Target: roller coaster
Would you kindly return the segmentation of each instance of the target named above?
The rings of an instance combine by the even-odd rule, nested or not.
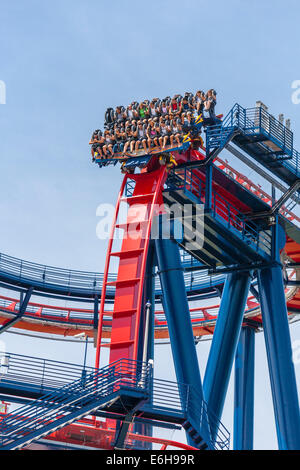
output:
[[[12,411],[6,410],[1,414],[1,450],[26,448],[125,449],[148,449],[225,450],[230,448],[230,434],[221,421],[230,376],[233,366],[235,378],[233,450],[253,450],[254,405],[255,332],[264,332],[278,443],[278,449],[300,449],[300,417],[289,325],[298,320],[300,311],[300,220],[296,209],[300,200],[300,153],[295,150],[292,132],[260,106],[247,109],[236,103],[225,117],[204,128],[200,115],[180,146],[130,154],[94,159],[103,172],[106,166],[121,163],[124,177],[118,196],[108,244],[105,268],[102,274],[50,267],[0,254],[0,333],[13,329],[21,334],[43,334],[66,338],[82,334],[93,341],[96,349],[95,366],[90,367],[5,352],[1,352],[0,399],[21,405]],[[170,343],[176,376],[173,382],[155,376],[159,358],[154,352],[154,343]],[[270,184],[272,195],[250,180],[220,156],[226,150]],[[196,345],[207,337],[212,342],[203,380],[200,373]],[[186,442],[177,442],[160,437],[161,429],[185,430]],[[105,365],[101,352],[107,348],[109,360]],[[126,220],[121,218],[122,206],[126,206]],[[124,234],[115,248],[118,232]],[[32,296],[41,298],[41,303],[32,302]],[[199,135],[205,130],[205,146]],[[68,301],[68,307],[61,306],[63,301]]]

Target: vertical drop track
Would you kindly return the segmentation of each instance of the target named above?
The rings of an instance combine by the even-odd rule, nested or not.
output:
[[[126,359],[139,360],[138,354],[139,348],[139,333],[141,314],[143,307],[142,303],[145,273],[153,218],[157,213],[156,208],[163,203],[162,190],[167,174],[166,167],[162,166],[156,171],[138,174],[127,174],[124,178],[118,198],[110,235],[104,274],[100,307],[96,357],[96,367],[99,367],[106,292],[108,286],[115,286],[115,298],[113,311],[109,362],[110,364],[122,358]],[[119,264],[117,278],[115,282],[108,282],[111,257],[119,258]],[[123,237],[121,250],[113,253],[113,243],[116,229],[123,229]],[[117,223],[121,202],[127,202],[129,206],[126,223],[122,224]],[[130,179],[134,181],[135,185],[132,196],[128,197],[124,196],[125,185]]]

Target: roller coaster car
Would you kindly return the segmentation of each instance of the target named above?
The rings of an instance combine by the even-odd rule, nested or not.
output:
[[[173,146],[169,145],[162,149],[160,146],[153,147],[146,155],[144,149],[140,149],[138,152],[132,153],[128,152],[124,154],[120,152],[116,153],[112,156],[107,156],[106,158],[95,156],[94,160],[100,167],[105,166],[111,165],[115,165],[119,162],[122,163],[122,168],[131,168],[135,167],[144,168],[148,165],[152,157],[161,155],[163,154],[168,155],[172,152],[177,152],[182,153],[186,151],[190,146],[192,141],[189,136],[185,136],[181,145]]]
[[[126,152],[126,154],[119,152],[112,155],[100,158],[99,156],[94,156],[94,160],[100,167],[111,165],[116,165],[118,161],[122,164],[121,171],[124,172],[133,171],[137,167],[141,169],[147,167],[152,157],[158,156],[160,163],[166,160],[168,166],[172,166],[177,162],[167,162],[169,156],[172,152],[185,153],[189,148],[196,150],[200,148],[204,150],[204,143],[202,138],[200,135],[201,128],[206,125],[201,115],[196,118],[193,126],[187,134],[183,138],[181,145],[174,146],[168,145],[164,148],[157,146],[154,147],[146,154],[143,148],[134,153]],[[216,116],[217,120],[216,124],[221,123],[223,114]],[[166,158],[162,158],[163,154],[167,156]]]

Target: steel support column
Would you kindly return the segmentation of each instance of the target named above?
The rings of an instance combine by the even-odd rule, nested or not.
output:
[[[253,444],[254,409],[254,375],[255,353],[255,329],[246,325],[241,331],[235,358],[235,383],[234,406],[234,441],[233,446],[234,450],[253,450]]]
[[[295,373],[292,357],[292,351],[289,327],[282,272],[281,265],[272,267],[261,270],[258,275],[260,298],[265,340],[271,385],[279,449],[300,450],[300,425],[299,406]]]
[[[125,416],[124,421],[121,422],[119,427],[116,431],[116,437],[114,447],[115,450],[120,450],[124,449],[124,446],[129,429],[129,428],[133,421],[134,417],[134,415],[132,411]]]
[[[206,166],[206,171],[205,190],[205,210],[211,210],[212,208],[212,181],[213,167],[212,162],[209,162]]]
[[[99,302],[98,295],[95,295],[94,302],[94,313],[93,324],[94,330],[97,330],[98,326],[99,307]]]
[[[202,383],[191,322],[188,302],[187,300],[183,273],[178,246],[175,241],[167,239],[160,239],[155,241],[159,272],[163,295],[162,297],[164,310],[168,326],[175,369],[178,382],[188,384],[196,389],[200,398],[203,399]],[[193,408],[200,409],[198,401]],[[195,420],[200,422],[200,417],[194,416]]]
[[[239,273],[235,272],[228,275],[225,284],[221,301],[219,312],[213,337],[206,369],[203,386],[205,399],[207,401],[209,409],[220,419],[222,414],[233,362],[241,329],[244,312],[251,279],[251,272],[243,272]]]

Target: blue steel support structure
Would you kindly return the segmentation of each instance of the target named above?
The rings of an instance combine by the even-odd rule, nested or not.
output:
[[[183,272],[178,245],[173,240],[167,239],[159,239],[155,241],[159,273],[163,294],[163,306],[168,326],[176,374],[178,382],[188,384],[194,387],[198,392],[198,398],[203,399],[202,383],[191,322],[188,302],[187,300]],[[198,402],[194,404],[193,409],[201,409]],[[196,422],[200,422],[200,416],[193,416]],[[189,435],[187,435],[188,441],[193,445]]]
[[[20,298],[20,302],[19,313],[13,318],[2,325],[0,327],[0,334],[4,333],[6,331],[20,320],[21,320],[26,311],[29,302],[33,292],[33,287],[30,287],[27,291],[25,296],[24,298],[23,293],[21,293]]]
[[[235,358],[234,413],[234,439],[233,446],[234,450],[253,450],[254,407],[254,381],[255,347],[255,329],[249,326],[243,326],[241,331]]]
[[[139,343],[140,347],[140,360],[144,360],[147,364],[150,360],[154,361],[154,327],[155,299],[155,246],[152,240],[149,247],[145,278],[145,284],[143,298],[143,311],[140,332],[140,339]],[[148,436],[152,436],[153,433],[152,426],[148,424],[134,423],[134,432],[140,434]],[[141,445],[144,450],[151,450],[153,444],[146,442]],[[145,341],[147,348],[147,357],[143,359],[142,354],[144,349]],[[146,304],[150,302],[149,313],[149,318],[147,319],[146,309],[147,310]],[[145,322],[148,320],[148,328]],[[146,330],[148,333],[146,338],[145,334]],[[151,404],[151,396],[149,401]]]
[[[286,302],[284,291],[284,285],[281,265],[279,263],[279,227],[277,222],[273,227],[274,251],[277,263],[270,267],[261,270],[258,275],[258,280],[263,324],[270,378],[279,450],[300,450],[300,420],[299,405],[295,372],[292,357],[292,350]]]
[[[235,272],[228,275],[223,292],[221,303],[206,368],[203,387],[205,399],[209,407],[219,420],[221,418],[232,367],[241,329],[251,278],[251,272]]]

